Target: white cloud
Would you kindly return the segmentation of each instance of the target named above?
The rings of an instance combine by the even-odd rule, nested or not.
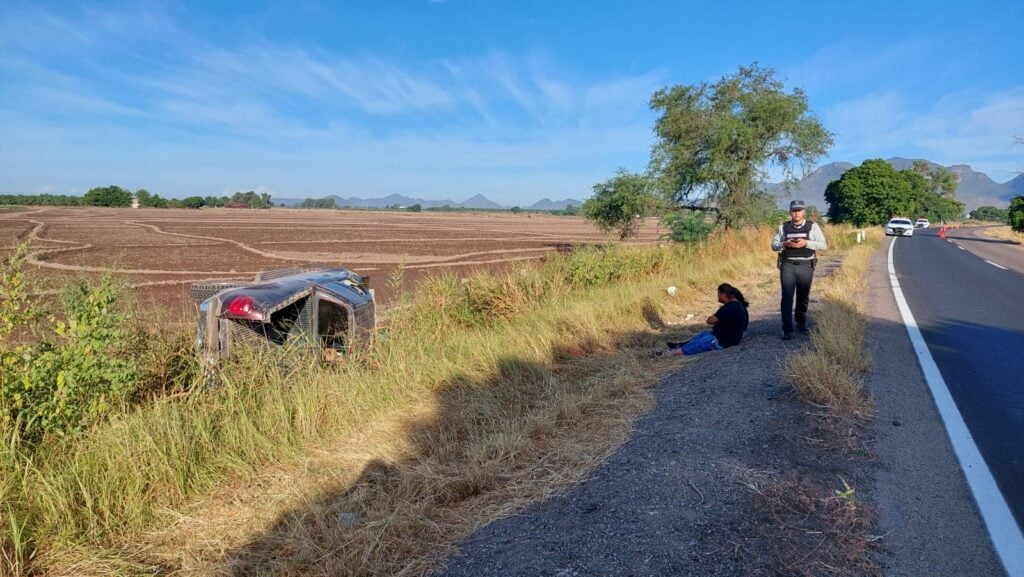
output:
[[[424,197],[467,196],[481,192],[507,204],[524,204],[541,197],[587,196],[593,183],[607,177],[615,167],[640,168],[646,163],[650,138],[649,94],[662,84],[662,72],[583,80],[539,54],[522,56],[498,52],[433,61],[401,61],[370,54],[337,54],[293,44],[284,45],[258,39],[234,48],[211,46],[158,14],[108,15],[86,10],[96,33],[67,40],[63,49],[13,42],[12,51],[0,60],[0,77],[16,77],[19,83],[0,97],[0,118],[7,134],[0,146],[0,188],[29,191],[45,184],[57,190],[85,189],[110,182],[176,197],[248,189],[256,182],[276,196],[416,192]],[[40,51],[100,53],[141,38],[130,26],[135,22],[150,30],[164,30],[174,41],[160,40],[159,49],[141,50],[143,65],[137,68],[52,66]],[[47,14],[46,29],[52,32],[72,24]],[[62,113],[61,120],[37,106],[39,102]]]
[[[996,180],[1007,180],[1024,164],[1024,148],[1013,145],[1015,136],[1024,133],[1024,85],[995,93],[964,91],[948,94],[920,110],[915,110],[910,106],[908,97],[891,92],[844,101],[829,108],[823,116],[826,125],[837,133],[832,159],[859,162],[865,158],[893,156],[922,157],[944,165],[969,164]]]

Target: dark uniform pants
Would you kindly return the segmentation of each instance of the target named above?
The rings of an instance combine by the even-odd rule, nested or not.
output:
[[[806,315],[809,303],[809,294],[813,278],[813,272],[814,268],[813,261],[795,261],[783,260],[780,267],[780,277],[782,290],[781,303],[781,315],[784,332],[792,332],[794,328],[794,292],[796,297],[795,312],[796,325],[805,325],[807,319]]]

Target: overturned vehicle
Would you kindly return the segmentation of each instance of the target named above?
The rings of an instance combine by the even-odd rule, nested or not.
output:
[[[348,269],[319,265],[307,265],[258,273],[254,281],[214,280],[195,282],[191,288],[191,297],[198,305],[199,313],[195,347],[206,364],[214,364],[219,359],[241,350],[265,350],[286,345],[311,346],[330,362],[368,345],[372,338],[376,325],[374,292],[368,285],[368,279]]]

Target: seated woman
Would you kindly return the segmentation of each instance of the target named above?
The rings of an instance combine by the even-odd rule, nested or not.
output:
[[[719,350],[739,344],[747,329],[749,320],[747,309],[749,304],[740,290],[724,282],[718,288],[718,301],[723,304],[713,315],[708,317],[706,323],[713,327],[699,333],[684,343],[668,342],[669,352],[672,356],[685,355],[689,356],[713,350]],[[659,352],[658,357],[663,353]]]

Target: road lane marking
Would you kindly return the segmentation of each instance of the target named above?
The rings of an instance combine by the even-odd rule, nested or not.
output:
[[[956,245],[958,249],[962,250],[966,250],[965,248],[959,245]]]
[[[1009,269],[1003,266],[991,261],[987,260],[985,260],[985,262],[998,268],[1004,270],[1009,270]]]
[[[939,412],[953,448],[984,521],[995,549],[1001,560],[1008,577],[1024,577],[1024,537],[966,425],[932,356],[903,294],[895,270],[893,256],[894,243],[890,243],[888,251],[888,270],[891,287],[906,328],[934,401]]]

